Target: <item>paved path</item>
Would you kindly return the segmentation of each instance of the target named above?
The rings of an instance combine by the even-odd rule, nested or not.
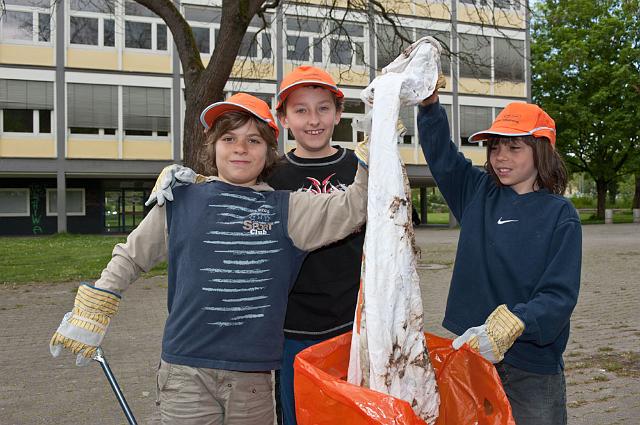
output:
[[[640,416],[640,224],[585,225],[582,288],[572,324],[570,343],[566,353],[569,415],[571,425],[637,424]],[[69,354],[53,360],[48,353],[48,340],[65,312],[71,308],[77,281],[65,284],[4,286],[0,290],[0,424],[122,424],[126,422],[97,363],[85,368],[76,368]],[[166,277],[158,277],[136,282],[124,297],[119,314],[113,322],[104,344],[107,357],[140,424],[156,422],[155,391],[155,371],[159,358],[161,333],[166,314]],[[440,325],[443,314],[458,234],[457,230],[422,228],[416,231],[418,243],[423,249],[420,272],[422,280],[426,330],[441,335],[449,335]]]

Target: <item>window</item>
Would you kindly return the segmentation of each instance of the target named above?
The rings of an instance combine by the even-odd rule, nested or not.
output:
[[[219,29],[221,14],[221,9],[217,7],[211,7],[184,5],[184,17],[189,21],[199,52],[203,54],[208,54],[212,53],[212,47],[214,44],[212,38],[213,33],[210,29]]]
[[[68,188],[65,190],[66,196],[66,216],[85,216],[85,189],[81,188]],[[46,189],[46,212],[47,216],[57,216],[57,189]]]
[[[130,48],[147,49],[151,49],[152,43],[152,37],[151,33],[152,27],[152,23],[140,22],[125,21],[125,47]]]
[[[35,43],[40,42],[50,42],[50,5],[48,0],[5,0],[3,13],[0,17],[0,32],[2,40],[10,40],[31,42]]]
[[[491,107],[469,106],[460,106],[460,130],[461,144],[468,146],[478,146],[477,143],[469,143],[467,138],[476,132],[484,130],[490,127],[492,122],[492,116],[493,112]]]
[[[450,75],[451,71],[450,38],[450,32],[446,31],[440,31],[425,29],[417,29],[416,40],[425,36],[431,36],[435,38],[439,41],[442,46],[441,62],[442,70],[443,74]]]
[[[501,38],[494,38],[495,68],[494,74],[496,80],[503,80],[519,82],[524,82],[524,69],[525,65],[524,54],[524,41]]]
[[[115,21],[111,19],[103,19],[103,25],[104,30],[103,45],[112,47],[115,46]]]
[[[448,120],[451,134],[453,134],[453,122],[452,109],[452,105],[450,104],[442,104],[443,108],[444,107]]]
[[[349,22],[332,22],[328,36],[329,62],[333,64],[342,65],[364,65],[366,56],[365,51],[365,31],[363,25]]]
[[[50,21],[51,21],[49,13],[38,13],[38,41],[43,42],[47,42],[51,41]]]
[[[115,12],[115,0],[70,0],[70,8],[72,11],[89,12],[112,14]]]
[[[30,133],[32,134],[51,133],[51,112],[53,108],[53,82],[0,79],[0,108],[2,112],[2,132]]]
[[[3,19],[3,39],[23,40],[27,40],[31,41],[33,38],[33,25],[32,21],[33,17],[32,13],[13,11],[7,11]]]
[[[413,106],[401,106],[399,112],[399,123],[397,124],[402,124],[406,130],[403,137],[399,141],[400,143],[405,144],[412,144],[415,134],[415,122],[416,108]]]
[[[323,63],[322,33],[322,22],[321,20],[304,16],[290,16],[286,18],[287,48],[286,59],[301,62],[308,62]]]
[[[67,100],[68,125],[71,134],[107,134],[108,129],[114,130],[114,135],[118,125],[118,111],[117,86],[68,83],[67,89],[68,93]]]
[[[73,44],[94,45],[98,45],[99,33],[98,28],[99,20],[97,19],[84,17],[70,16],[70,42]]]
[[[494,6],[503,9],[512,9],[510,8],[516,9],[520,7],[520,3],[519,0],[493,0]]]
[[[265,14],[265,23],[261,18],[256,15],[252,20],[244,36],[238,53],[238,57],[244,57],[258,59],[271,59],[272,51],[271,41],[270,25],[274,17],[272,14]],[[215,33],[217,38],[218,29]],[[266,28],[262,27],[266,24]]]
[[[192,27],[192,31],[195,39],[197,48],[200,53],[207,54],[211,54],[210,43],[210,33],[209,28],[196,27]]]
[[[461,3],[466,4],[478,6],[483,6],[488,4],[488,0],[460,0]]]
[[[334,131],[332,137],[332,141],[343,142],[354,142],[362,140],[363,134],[355,131],[352,126],[353,117],[363,117],[365,110],[364,104],[358,99],[354,99],[344,98],[344,108],[340,122],[334,127]]]
[[[465,34],[460,34],[460,52],[459,56],[460,68],[460,77],[491,79],[491,41],[490,37]]]
[[[192,21],[205,23],[209,24],[214,23],[219,24],[221,17],[221,8],[217,7],[208,7],[200,6],[184,5],[184,16],[188,21]]]
[[[123,115],[125,134],[137,136],[153,136],[160,132],[169,132],[170,128],[171,106],[170,89],[141,87],[131,87],[125,86],[123,89]]]
[[[114,0],[71,0],[70,4],[71,14],[69,18],[69,44],[106,47],[115,47],[115,24],[114,15],[115,7]]]
[[[24,110],[11,109],[3,111],[3,132],[33,133],[34,129],[33,124],[33,110]]]
[[[407,42],[402,40],[400,36],[395,32],[397,31],[404,37],[409,40],[414,40],[413,29],[402,27],[398,25],[395,30],[392,25],[376,25],[376,55],[377,62],[376,66],[378,69],[382,69],[390,63],[408,46]]]
[[[7,217],[30,216],[30,206],[29,201],[30,196],[29,189],[25,188],[24,189],[16,188],[0,188],[0,216]]]
[[[354,142],[352,123],[352,118],[346,117],[342,117],[338,124],[334,128],[332,136],[332,141],[341,142]]]
[[[141,5],[132,1],[128,0],[125,3],[125,47],[128,48],[163,51],[167,51],[167,27],[152,11]]]

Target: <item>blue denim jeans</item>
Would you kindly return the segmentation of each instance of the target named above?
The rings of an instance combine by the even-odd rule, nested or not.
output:
[[[567,421],[565,376],[563,372],[553,375],[544,375],[525,371],[504,363],[497,363],[496,368],[501,379],[504,389],[512,408],[513,416],[517,425],[566,425]]]
[[[295,411],[294,386],[294,374],[293,363],[296,355],[303,350],[322,341],[323,340],[297,340],[285,338],[282,366],[277,375],[279,386],[279,406],[276,408],[282,416],[282,425],[297,425]]]

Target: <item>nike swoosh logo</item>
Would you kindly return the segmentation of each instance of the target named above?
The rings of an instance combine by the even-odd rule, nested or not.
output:
[[[500,218],[497,222],[497,224],[501,225],[507,223],[514,222],[518,222],[519,220],[514,219],[506,220],[502,220],[502,217],[500,217]]]

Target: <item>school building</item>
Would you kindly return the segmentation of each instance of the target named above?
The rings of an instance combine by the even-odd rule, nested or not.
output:
[[[144,203],[160,170],[168,164],[181,162],[184,101],[180,63],[165,23],[149,10],[129,0],[5,0],[5,11],[0,20],[0,235],[48,234],[57,232],[88,233],[128,232],[138,224],[146,212]],[[476,166],[484,165],[484,147],[467,144],[468,135],[487,126],[507,103],[530,99],[529,47],[526,9],[521,0],[382,0],[390,12],[400,20],[399,28],[408,41],[432,34],[446,46],[442,66],[448,82],[440,97],[450,117],[453,138]],[[242,90],[259,96],[275,107],[274,93],[282,76],[298,65],[310,63],[330,71],[346,95],[345,110],[333,136],[334,142],[352,149],[360,136],[351,128],[351,120],[366,111],[358,96],[377,71],[394,59],[403,43],[385,19],[372,13],[358,13],[331,6],[332,0],[283,1],[277,12],[266,15],[269,27],[263,31],[260,17],[252,21],[226,89],[229,94]],[[183,0],[176,3],[191,26],[205,67],[215,46],[221,14],[221,0]],[[424,203],[426,187],[434,185],[417,140],[416,108],[402,108],[401,118],[408,132],[397,142],[413,187],[420,187]],[[287,151],[295,145],[282,131],[281,147]]]

